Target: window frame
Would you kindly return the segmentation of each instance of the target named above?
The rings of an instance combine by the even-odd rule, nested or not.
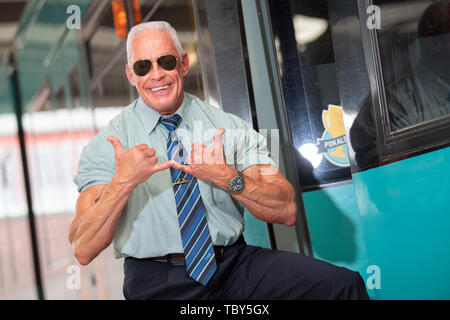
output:
[[[361,37],[372,99],[377,138],[378,151],[381,164],[385,164],[434,150],[450,146],[450,114],[441,117],[411,125],[396,131],[391,131],[388,114],[389,110],[387,102],[385,84],[383,78],[383,73],[378,36],[376,29],[369,30],[366,25],[366,21],[367,17],[366,8],[374,3],[372,0],[358,0],[358,6],[361,30]]]

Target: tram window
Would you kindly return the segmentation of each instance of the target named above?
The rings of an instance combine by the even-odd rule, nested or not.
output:
[[[279,69],[292,137],[297,156],[301,186],[305,189],[313,188],[326,183],[337,182],[350,179],[350,165],[346,141],[342,107],[340,101],[333,47],[330,31],[327,0],[296,1],[282,0],[269,0],[269,5],[273,31],[277,52]]]
[[[381,27],[377,32],[384,88],[388,118],[388,133],[435,119],[445,117],[450,114],[450,65],[448,61],[450,54],[450,1],[437,1],[423,0],[419,1],[403,0],[391,1],[379,0],[373,2],[381,8]]]

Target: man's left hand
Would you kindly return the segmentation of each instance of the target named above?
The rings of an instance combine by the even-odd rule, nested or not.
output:
[[[186,159],[187,166],[172,161],[172,167],[174,168],[190,174],[200,180],[207,182],[211,182],[223,189],[228,189],[229,185],[229,180],[237,174],[237,171],[233,168],[227,165],[224,153],[224,148],[222,140],[222,136],[225,132],[225,129],[221,128],[216,131],[214,135],[213,146],[208,147],[200,143],[196,143],[192,144],[192,150],[190,155]]]

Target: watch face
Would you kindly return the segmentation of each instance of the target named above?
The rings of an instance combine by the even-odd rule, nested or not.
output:
[[[230,182],[230,188],[232,192],[237,192],[241,191],[244,187],[244,180],[242,175],[240,173],[239,175],[233,178]]]

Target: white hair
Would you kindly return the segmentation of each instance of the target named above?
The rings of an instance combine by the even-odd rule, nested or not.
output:
[[[182,46],[176,31],[168,22],[164,21],[151,21],[136,25],[132,27],[128,34],[126,46],[127,54],[127,61],[129,66],[132,67],[132,62],[131,60],[133,55],[132,48],[132,41],[135,36],[140,33],[147,30],[160,30],[168,32],[172,39],[175,47],[180,56],[183,52]]]

